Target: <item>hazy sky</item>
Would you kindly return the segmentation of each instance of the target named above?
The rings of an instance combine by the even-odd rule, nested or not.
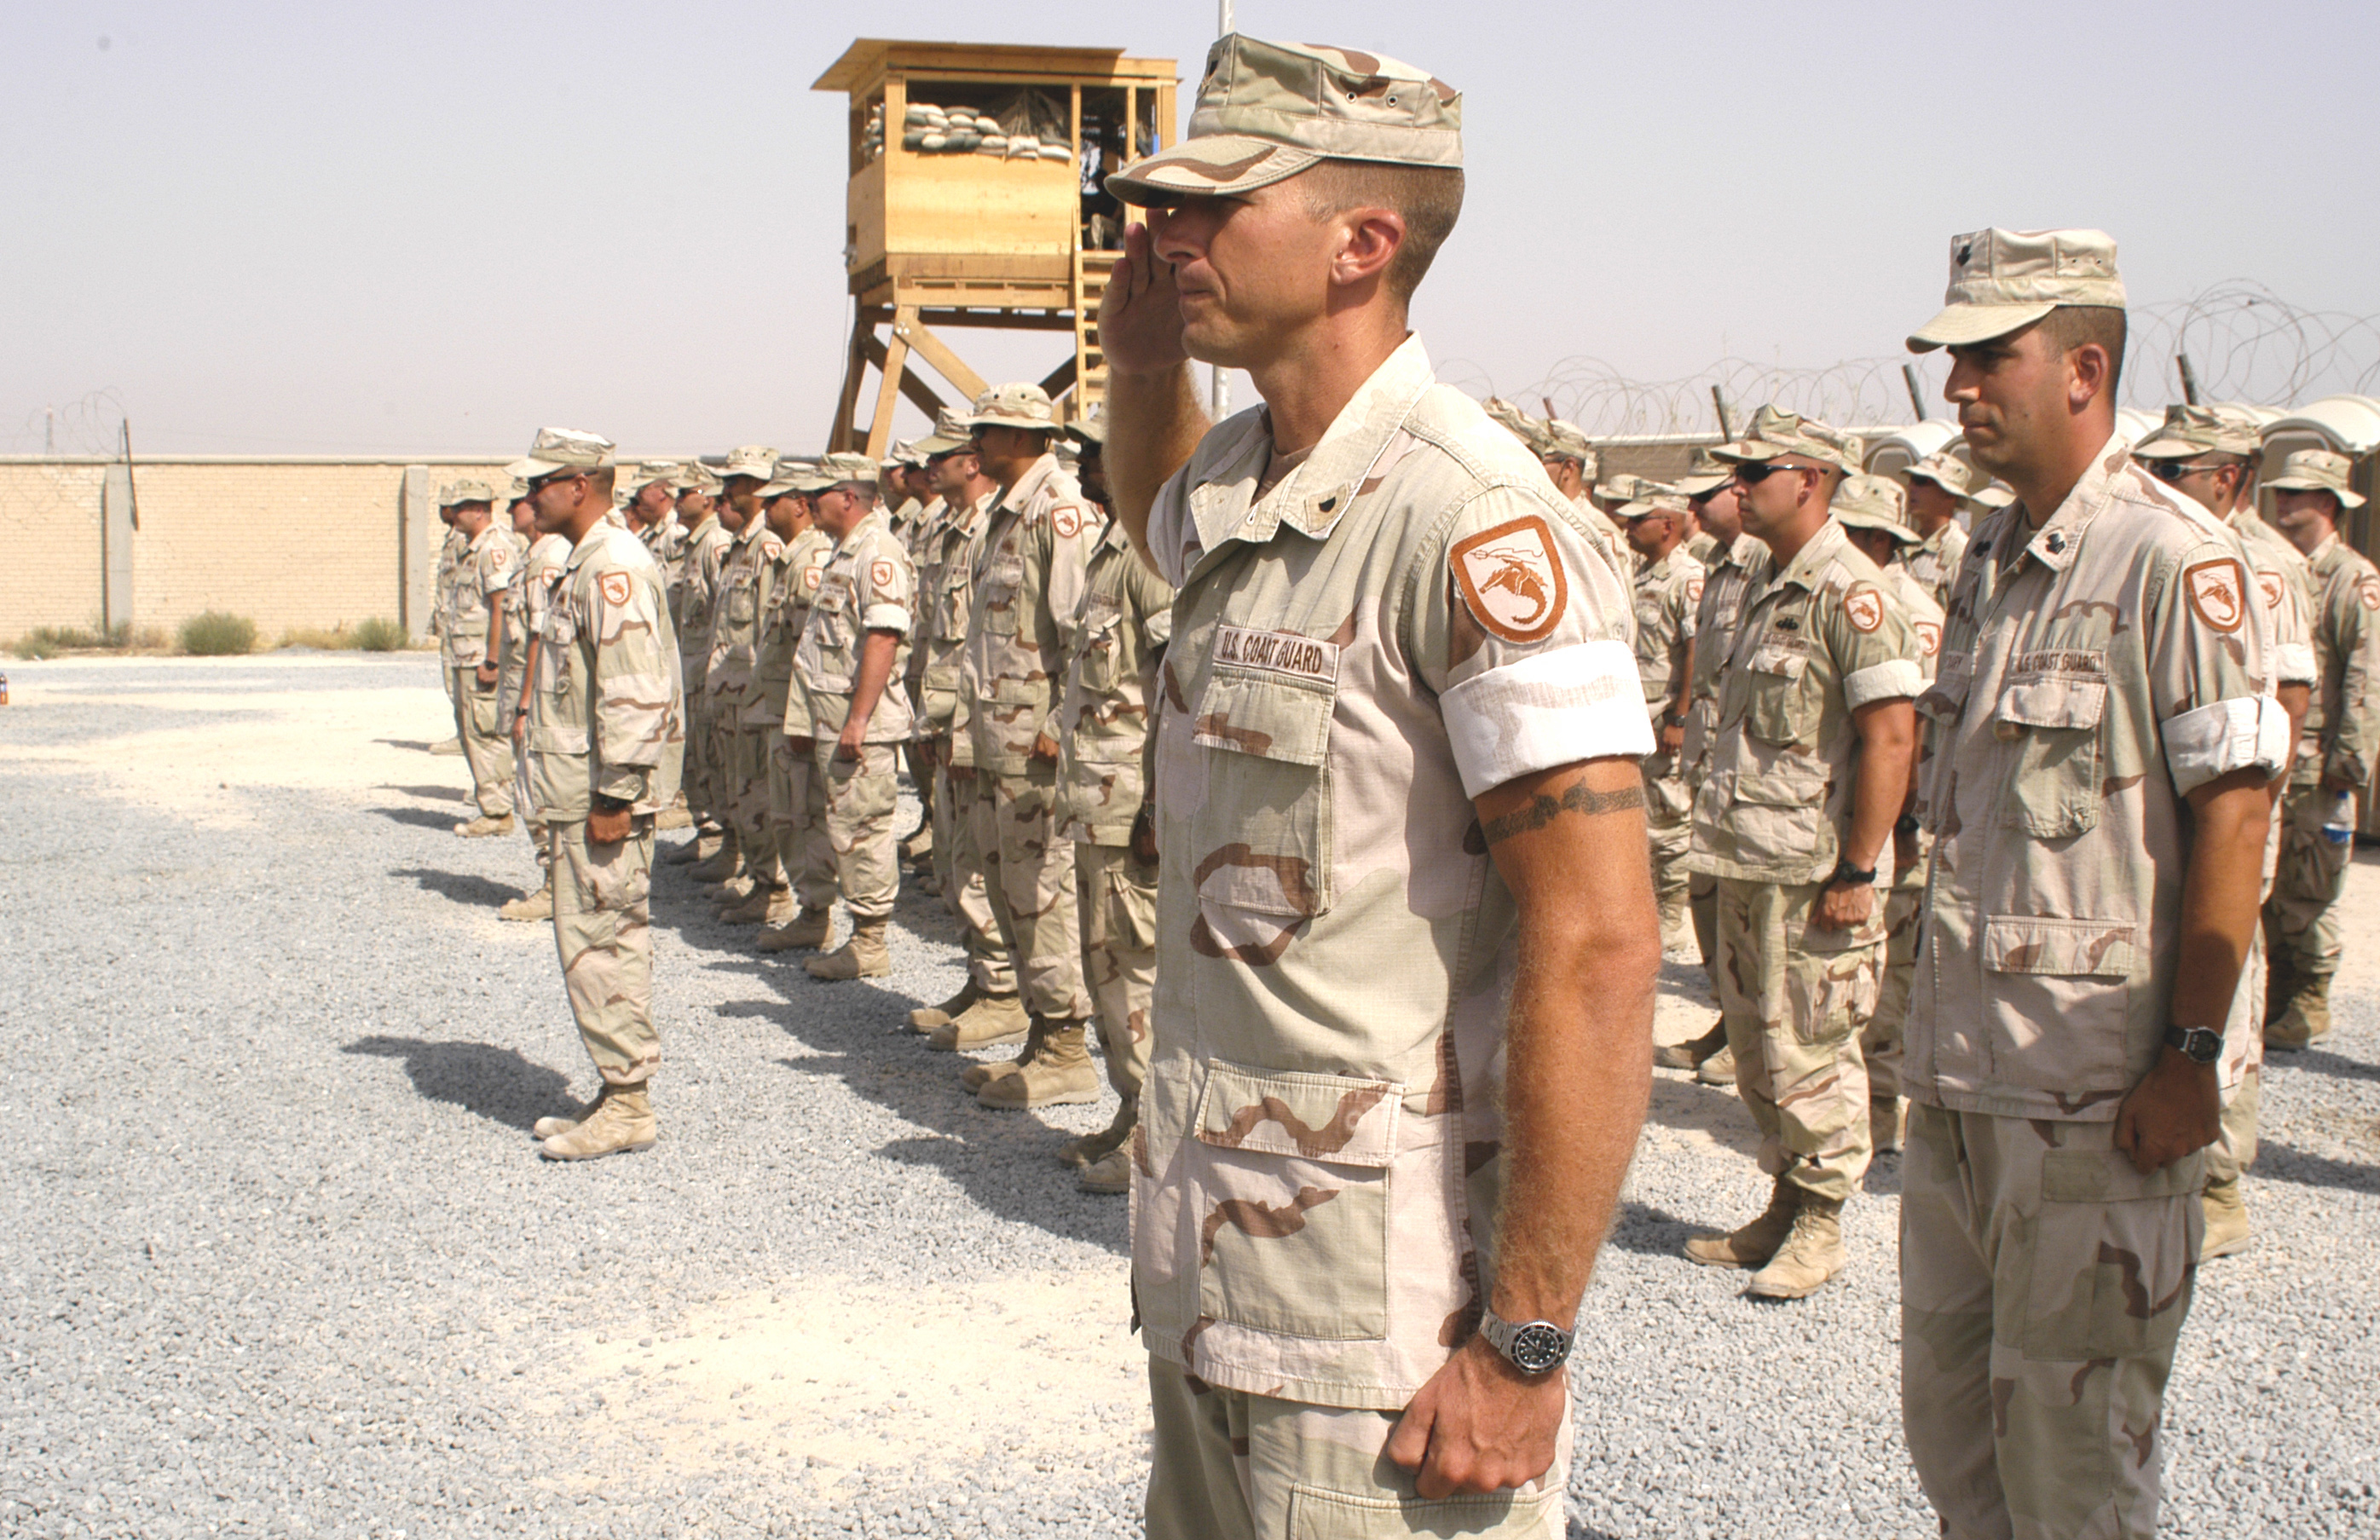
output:
[[[1216,16],[1212,4],[796,5],[409,0],[403,5],[53,2],[0,12],[0,449],[40,448],[42,414],[109,392],[150,451],[516,451],[539,422],[589,427],[639,448],[818,447],[832,410],[850,311],[842,268],[844,98],[808,90],[863,23],[871,35],[1112,46],[1198,68]],[[1242,0],[1243,30],[1360,46],[1422,65],[1463,90],[1469,204],[1416,307],[1415,324],[1452,376],[1517,394],[1574,355],[1653,381],[1695,374],[1727,355],[1805,367],[1885,355],[1939,302],[1949,234],[1985,225],[2098,224],[2115,233],[2136,306],[2245,276],[2307,309],[2378,312],[2380,96],[2371,86],[2380,10],[2368,4],[1761,5]],[[1062,352],[1048,336],[982,353],[978,366],[1040,375]]]

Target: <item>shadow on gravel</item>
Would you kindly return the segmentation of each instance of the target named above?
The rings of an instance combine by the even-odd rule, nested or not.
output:
[[[2362,1163],[2338,1160],[2300,1150],[2267,1138],[2262,1141],[2252,1174],[2259,1179],[2380,1194],[2380,1167]]]
[[[492,908],[525,894],[527,888],[511,886],[472,874],[455,873],[434,868],[408,867],[391,869],[389,876],[411,879],[419,888],[437,893],[459,904],[475,908]]]
[[[1606,1243],[1641,1255],[1673,1256],[1681,1255],[1685,1240],[1706,1231],[1707,1227],[1694,1225],[1664,1210],[1629,1200],[1616,1209]]]
[[[392,791],[419,798],[457,802],[468,801],[469,794],[466,789],[449,785],[400,785],[390,783],[382,783],[373,789]]]
[[[378,739],[374,742],[384,746],[426,753],[432,746],[429,741],[404,739]]]
[[[392,821],[420,828],[450,831],[457,819],[453,813],[416,807],[377,807],[370,810]]]
[[[2380,1067],[2322,1049],[2308,1049],[2293,1051],[2267,1049],[2265,1061],[2267,1071],[2289,1069],[2335,1076],[2339,1078],[2380,1081]]]
[[[1758,1135],[1736,1092],[1730,1087],[1707,1085],[1687,1075],[1657,1071],[1646,1121],[1672,1129],[1704,1133],[1723,1147],[1751,1158],[1758,1152]]]
[[[526,1134],[540,1116],[567,1112],[577,1106],[564,1073],[527,1060],[516,1050],[479,1042],[440,1041],[372,1035],[345,1046],[341,1051],[353,1055],[401,1060],[417,1093],[426,1099],[445,1102]]]

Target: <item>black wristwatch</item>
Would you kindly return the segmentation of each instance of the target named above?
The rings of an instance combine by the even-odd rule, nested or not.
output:
[[[1488,1343],[1524,1376],[1535,1376],[1548,1374],[1567,1361],[1573,1343],[1573,1333],[1548,1321],[1538,1320],[1517,1324],[1504,1321],[1490,1308],[1484,1311],[1479,1331]]]
[[[2186,1027],[2177,1025],[2168,1025],[2163,1037],[2163,1042],[2201,1066],[2214,1064],[2223,1052],[2224,1039],[2221,1032],[2202,1026]]]
[[[1686,713],[1672,710],[1665,713],[1661,719],[1662,725],[1669,727],[1682,727],[1686,724],[1688,719]]]
[[[1830,887],[1839,885],[1873,886],[1877,875],[1876,868],[1862,869],[1854,866],[1846,858],[1840,858],[1826,884]]]

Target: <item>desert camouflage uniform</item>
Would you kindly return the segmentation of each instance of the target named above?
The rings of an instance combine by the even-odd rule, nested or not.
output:
[[[481,816],[493,819],[509,816],[513,810],[514,756],[510,736],[500,718],[501,660],[486,659],[491,601],[500,603],[519,563],[523,544],[512,531],[492,519],[460,554],[448,580],[440,633],[457,731],[474,783],[474,797]],[[484,661],[499,663],[499,683],[483,687],[477,683],[477,670]]]
[[[856,924],[889,917],[898,898],[899,867],[892,823],[897,799],[896,745],[911,737],[915,722],[900,681],[905,669],[916,593],[915,574],[906,552],[880,509],[873,509],[834,548],[823,566],[793,665],[812,746],[806,793],[807,818],[831,852],[843,895]],[[838,737],[850,719],[866,637],[872,631],[892,631],[898,639],[891,671],[867,724],[859,758],[847,760],[838,756]]]
[[[654,816],[677,797],[686,734],[675,639],[671,632],[659,569],[640,542],[622,528],[599,522],[573,550],[554,594],[540,645],[526,740],[534,811],[550,828],[554,879],[553,929],[568,997],[587,1050],[606,1085],[631,1086],[646,1083],[660,1062],[660,1043],[652,1022],[650,877]],[[589,843],[586,823],[595,794],[630,803],[631,832],[618,844]]]
[[[1664,937],[1685,916],[1689,879],[1683,861],[1691,843],[1691,796],[1681,773],[1682,752],[1664,753],[1658,746],[1660,720],[1676,697],[1681,672],[1688,670],[1695,645],[1695,621],[1706,581],[1706,568],[1681,545],[1658,562],[1641,565],[1634,577],[1634,654],[1647,713],[1657,735],[1657,747],[1642,764],[1655,886]]]
[[[526,710],[531,638],[542,635],[553,591],[570,555],[572,546],[565,536],[547,533],[531,541],[504,595],[505,632],[498,691],[498,721],[510,742],[512,726]],[[516,755],[514,791],[516,806],[523,811],[524,828],[541,868],[550,866],[551,851],[546,830],[534,814],[534,799],[528,793],[528,756]]]
[[[771,702],[775,712],[764,737],[769,746],[768,786],[770,830],[777,862],[799,906],[813,913],[832,908],[838,891],[834,858],[824,833],[810,815],[811,753],[799,744],[812,734],[805,693],[794,686],[795,657],[834,545],[833,538],[814,524],[800,530],[787,546],[783,568],[764,620],[760,651],[769,693],[754,714],[767,720]]]
[[[1436,382],[1419,337],[1409,337],[1361,386],[1309,455],[1257,497],[1273,455],[1266,415],[1250,410],[1216,426],[1155,501],[1148,541],[1159,573],[1179,586],[1153,752],[1160,854],[1155,1040],[1133,1153],[1134,1291],[1152,1366],[1160,1444],[1150,1527],[1199,1497],[1160,1484],[1214,1478],[1215,1419],[1254,1444],[1288,1431],[1305,1406],[1371,1409],[1369,1420],[1322,1412],[1302,1429],[1318,1460],[1343,1439],[1366,1487],[1418,1532],[1560,1533],[1563,1464],[1512,1493],[1431,1505],[1378,1455],[1394,1416],[1472,1331],[1495,1282],[1506,993],[1518,947],[1516,904],[1490,861],[1471,799],[1522,774],[1652,746],[1627,642],[1628,588],[1524,450],[1462,394]],[[1379,1511],[1322,1491],[1313,1498],[1322,1534]],[[1286,1484],[1276,1468],[1258,1484],[1270,1502]],[[1458,652],[1458,607],[1475,619]]]
[[[1922,685],[1914,631],[1883,589],[1881,573],[1829,519],[1763,588],[1747,595],[1719,690],[1718,721],[1708,773],[1694,803],[1692,867],[1718,878],[1715,983],[1741,1096],[1761,1134],[1760,1169],[1822,1200],[1841,1203],[1857,1188],[1870,1158],[1866,1076],[1857,1036],[1876,1004],[1887,903],[1879,891],[1866,921],[1846,931],[1810,925],[1852,819],[1860,742],[1852,712],[1870,703],[1915,697]],[[1876,855],[1878,886],[1890,884],[1890,841]]]
[[[2361,794],[2369,786],[2380,741],[2380,572],[2336,534],[2304,560],[2312,593],[2309,615],[2317,674],[2281,809],[2283,831],[2277,879],[2264,918],[2267,943],[2274,964],[2302,979],[2326,979],[2338,970],[2341,946],[2337,907],[2352,852],[2351,842],[2334,844],[2321,833],[2337,800],[2321,783],[2327,775]]]
[[[1037,736],[1053,733],[1065,658],[1066,629],[1080,606],[1087,554],[1101,532],[1101,515],[1047,453],[992,507],[976,560],[964,676],[972,690],[970,733],[975,778],[974,831],[999,932],[1014,962],[1020,997],[1031,1015],[1054,1024],[1079,1023],[1093,1013],[1081,972],[1081,943],[1073,870],[1074,845],[1055,831],[1055,764],[1030,757]]]
[[[1766,584],[1770,560],[1768,548],[1749,535],[1739,533],[1732,544],[1706,564],[1705,584],[1696,609],[1696,641],[1690,704],[1680,753],[1681,773],[1691,801],[1707,776],[1710,749],[1715,742],[1720,678],[1728,663],[1747,593]],[[1717,878],[1693,869],[1689,862],[1689,903],[1699,951],[1707,970],[1717,960]]]
[[[2143,1177],[2111,1144],[2117,1106],[2160,1054],[2175,973],[2190,792],[2236,769],[2277,770],[2286,752],[2286,717],[2262,689],[2269,634],[2233,537],[2142,472],[2120,440],[2110,439],[2060,507],[2036,530],[2017,503],[1981,521],[1952,593],[1937,680],[1920,701],[1936,736],[1918,811],[1935,841],[1902,1077],[1912,1100],[1901,1226],[1903,1409],[1907,1443],[1947,1534],[2150,1534],[2157,1506],[2162,1395],[2201,1249],[2203,1154]]]
[[[1947,610],[1949,595],[1969,542],[1969,534],[1955,517],[1913,547],[1908,548],[1901,559],[1912,578],[1926,591],[1937,609]]]
[[[685,530],[674,515],[666,522],[637,529],[633,532],[653,558],[662,578],[665,598],[674,603],[678,594],[680,567],[682,563]]]
[[[1172,592],[1134,552],[1122,523],[1112,522],[1091,552],[1082,601],[1075,618],[1060,721],[1059,835],[1074,842],[1077,899],[1083,931],[1083,961],[1106,1054],[1109,1079],[1128,1109],[1135,1106],[1149,1054],[1149,1012],[1156,963],[1156,867],[1136,858],[1130,847],[1133,825],[1145,801],[1144,770],[1159,662],[1172,632]]]
[[[706,691],[714,598],[723,561],[734,539],[713,512],[686,534],[669,604],[681,650],[683,695],[687,714],[686,783],[688,807],[699,819],[725,821],[721,769],[714,761],[711,738],[712,720]]]
[[[1914,857],[1905,866],[1896,865],[1892,881],[1883,899],[1886,930],[1883,963],[1876,1007],[1861,1032],[1860,1044],[1871,1103],[1900,1097],[1902,1037],[1913,977],[1930,837],[1921,829],[1916,832]],[[1917,641],[1922,682],[1929,685],[1935,676],[1946,614],[1922,582],[1899,560],[1881,569],[1882,584],[1908,622]],[[1922,766],[1930,738],[1925,721],[1919,719],[1917,753]]]
[[[977,837],[974,780],[953,774],[975,765],[971,726],[976,692],[965,672],[966,637],[973,612],[974,574],[995,491],[973,506],[946,509],[944,522],[927,538],[928,559],[919,571],[922,613],[919,730],[937,738],[934,859],[943,885],[942,903],[959,921],[972,981],[981,992],[1005,996],[1016,993],[1014,960],[1000,932],[986,883],[984,856]]]
[[[711,612],[710,650],[706,674],[714,759],[721,771],[721,801],[714,813],[735,831],[748,869],[759,879],[782,883],[769,827],[769,753],[778,730],[750,725],[747,717],[758,697],[755,675],[761,623],[785,555],[785,543],[767,528],[764,514],[756,513],[751,523],[735,537],[722,564]]]
[[[907,667],[902,682],[909,697],[921,739],[932,735],[923,715],[923,676],[927,661],[926,630],[933,588],[932,562],[936,540],[950,512],[945,499],[938,495],[919,510],[905,541],[917,576],[918,602]],[[931,787],[926,788],[930,802]]]

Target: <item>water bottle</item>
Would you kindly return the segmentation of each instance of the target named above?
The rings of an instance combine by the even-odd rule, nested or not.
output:
[[[2321,830],[2324,839],[2335,845],[2344,845],[2350,843],[2354,835],[2354,811],[2352,792],[2342,790],[2336,794],[2329,815]]]

